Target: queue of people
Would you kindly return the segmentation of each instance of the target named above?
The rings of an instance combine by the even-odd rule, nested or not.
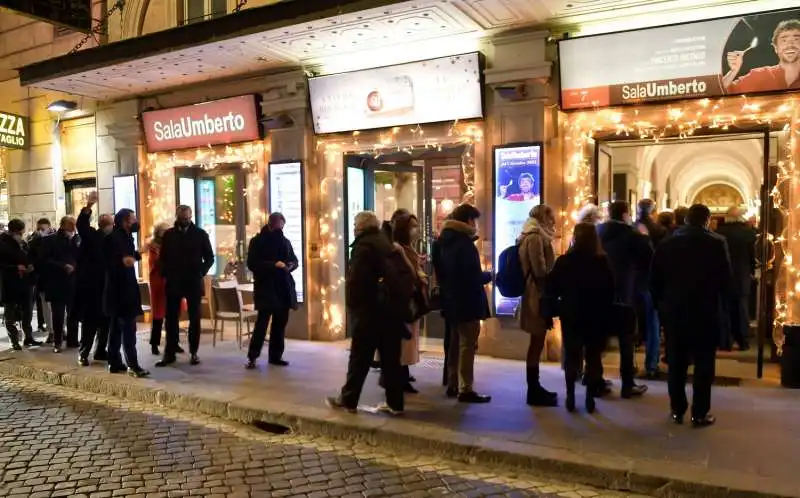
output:
[[[596,206],[582,208],[568,252],[556,258],[553,247],[556,220],[553,209],[543,204],[533,207],[513,249],[519,264],[510,271],[519,271],[520,327],[530,336],[526,361],[527,405],[539,407],[558,406],[558,396],[540,383],[540,360],[548,331],[560,320],[563,339],[567,410],[576,411],[575,386],[581,376],[586,387],[586,411],[596,410],[596,399],[609,394],[611,383],[603,378],[602,355],[609,338],[616,338],[620,351],[621,398],[641,397],[648,388],[635,382],[635,338],[637,329],[645,346],[645,377],[661,377],[661,329],[665,330],[669,388],[673,421],[681,424],[689,407],[684,390],[689,362],[695,365],[691,422],[697,427],[711,425],[710,396],[716,350],[730,321],[735,342],[746,349],[747,298],[754,269],[754,235],[734,208],[717,234],[710,232],[711,213],[702,204],[672,213],[657,213],[653,200],[639,201],[634,219],[626,202],[612,202],[605,222]],[[451,212],[432,248],[435,290],[423,268],[427,257],[418,252],[419,220],[406,210],[398,210],[383,227],[375,214],[367,211],[357,214],[345,287],[352,339],[346,380],[339,394],[326,400],[331,407],[356,412],[363,386],[377,353],[387,401],[378,408],[389,414],[403,413],[405,394],[416,394],[410,367],[419,362],[420,319],[428,313],[440,309],[450,333],[446,345],[445,395],[464,403],[488,404],[492,397],[477,391],[473,366],[482,322],[491,316],[486,286],[502,276],[484,269],[476,243],[481,213],[473,205],[461,204]],[[135,267],[141,256],[133,241],[140,225],[132,209],[100,216],[97,229],[89,224],[97,195],[92,195],[77,220],[65,216],[54,233],[43,219],[29,242],[24,241],[25,223],[13,219],[0,237],[0,259],[6,323],[14,350],[42,345],[32,337],[32,307],[42,308],[40,329],[47,328],[54,352],[79,347],[79,365],[106,360],[110,372],[146,377],[137,356],[135,324],[143,311]],[[215,262],[208,234],[193,223],[191,207],[178,206],[174,226],[156,225],[153,237],[141,250],[149,254],[152,310],[151,353],[159,355],[163,330],[167,341],[158,368],[174,364],[180,351],[178,323],[182,312],[188,313],[189,364],[199,365],[200,309],[204,278]],[[284,367],[285,333],[290,311],[298,307],[292,272],[300,265],[290,241],[282,234],[287,219],[273,212],[264,228],[249,243],[247,265],[254,277],[254,304],[258,314],[247,354],[246,369],[255,369],[269,329],[268,364]]]

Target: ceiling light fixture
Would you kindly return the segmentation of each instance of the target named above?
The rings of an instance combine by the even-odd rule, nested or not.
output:
[[[47,106],[47,110],[51,112],[62,112],[73,111],[78,109],[78,105],[76,101],[62,100],[57,100],[52,102]]]

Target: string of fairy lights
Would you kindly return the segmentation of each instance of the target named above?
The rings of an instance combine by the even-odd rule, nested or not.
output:
[[[455,121],[443,132],[427,133],[421,126],[409,127],[396,127],[382,132],[366,133],[356,131],[351,134],[317,140],[318,166],[323,175],[320,185],[321,205],[328,207],[319,213],[320,237],[320,257],[323,263],[323,278],[320,284],[323,324],[333,338],[344,338],[344,285],[345,281],[344,264],[345,255],[339,252],[344,244],[345,227],[343,196],[345,177],[344,154],[368,154],[377,159],[386,154],[403,153],[410,155],[426,151],[442,151],[443,147],[458,144],[465,145],[461,160],[464,192],[459,202],[475,202],[475,160],[474,145],[483,139],[482,126]]]
[[[775,234],[769,234],[766,242],[771,246],[772,260],[776,274],[774,323],[772,333],[774,341],[780,353],[783,343],[783,325],[800,317],[797,298],[800,293],[800,272],[795,263],[794,251],[800,250],[800,245],[796,244],[800,237],[800,172],[796,161],[800,154],[800,103],[795,98],[779,97],[750,98],[746,97],[733,97],[714,100],[708,99],[678,102],[674,104],[636,108],[611,108],[560,115],[565,155],[565,179],[569,202],[562,212],[563,234],[570,234],[579,210],[594,199],[595,192],[593,163],[594,139],[612,135],[651,140],[656,143],[667,137],[689,138],[702,129],[724,131],[756,129],[761,132],[765,127],[780,132],[777,166],[777,180],[770,193],[774,211],[780,214]],[[568,241],[568,237],[562,237],[562,241]]]

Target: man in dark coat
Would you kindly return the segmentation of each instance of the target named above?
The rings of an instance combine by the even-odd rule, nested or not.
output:
[[[34,271],[31,276],[33,285],[33,292],[36,310],[38,331],[46,331],[52,334],[52,324],[48,323],[51,319],[42,287],[39,283],[40,277],[37,267],[39,266],[41,249],[43,238],[52,234],[53,232],[49,219],[45,218],[40,218],[37,222],[36,230],[28,237],[28,252],[29,258],[34,267]]]
[[[478,394],[474,389],[474,361],[477,347],[481,321],[491,317],[485,286],[492,281],[492,273],[483,271],[478,250],[475,245],[477,238],[477,223],[480,213],[475,207],[468,204],[462,204],[454,209],[449,220],[445,220],[439,239],[439,267],[437,271],[442,299],[443,314],[451,329],[451,333],[448,356],[448,382],[447,395],[465,403],[489,403],[492,397]]]
[[[378,409],[395,415],[404,411],[404,396],[403,389],[406,379],[400,366],[401,344],[403,338],[408,336],[408,330],[404,322],[403,309],[409,309],[416,276],[392,245],[391,241],[381,232],[379,222],[374,213],[366,211],[355,216],[354,238],[346,283],[347,305],[352,323],[352,340],[346,382],[339,396],[328,398],[326,403],[333,408],[355,412],[376,350],[380,355],[383,384],[386,394],[386,403]]]
[[[97,193],[91,193],[87,205],[81,211],[76,223],[80,242],[77,270],[76,292],[72,309],[82,324],[79,355],[79,364],[86,367],[89,363],[89,357],[96,338],[97,346],[94,355],[95,361],[106,361],[109,329],[109,318],[103,314],[102,306],[97,305],[102,302],[106,270],[103,255],[104,240],[113,230],[113,215],[102,214],[99,219],[99,230],[90,226],[92,208],[97,200]]]
[[[79,239],[76,235],[76,223],[74,217],[66,216],[61,219],[60,228],[54,235],[47,237],[43,240],[41,259],[42,263],[41,278],[44,284],[45,295],[51,309],[53,324],[53,351],[57,353],[61,351],[64,332],[64,326],[66,320],[67,330],[66,338],[67,348],[79,347],[78,329],[79,325],[77,315],[71,310],[75,288],[75,280],[79,249]]]
[[[162,275],[166,282],[166,344],[163,357],[155,366],[166,366],[175,362],[179,336],[179,319],[182,299],[186,300],[189,319],[189,335],[190,364],[195,365],[199,364],[198,353],[201,329],[200,302],[204,292],[203,280],[214,263],[214,255],[208,234],[193,223],[192,211],[190,207],[182,205],[177,208],[175,225],[164,234],[159,259]]]
[[[657,380],[662,374],[659,366],[661,355],[661,330],[657,312],[653,304],[649,288],[649,268],[645,271],[637,272],[636,287],[636,310],[640,339],[645,343],[645,361],[646,377]],[[639,232],[650,238],[652,248],[656,248],[663,239],[668,236],[667,229],[657,223],[656,203],[650,199],[643,199],[638,202],[637,209],[637,220],[634,226]]]
[[[723,323],[722,304],[731,294],[731,264],[725,239],[709,231],[710,211],[706,206],[698,204],[691,207],[687,216],[687,225],[661,244],[655,253],[651,275],[651,291],[665,326],[669,369],[668,384],[673,421],[681,424],[688,407],[685,388],[690,361],[694,362],[692,421],[694,426],[701,427],[713,424],[716,419],[710,414],[711,388],[715,373],[715,356]]]
[[[740,210],[735,207],[728,210],[725,223],[715,232],[726,239],[730,255],[733,272],[732,295],[727,308],[729,312],[730,333],[723,333],[721,348],[731,350],[730,338],[731,334],[742,352],[750,348],[747,339],[750,329],[750,315],[749,308],[750,296],[754,279],[756,264],[756,252],[757,235],[755,229],[745,221]]]
[[[598,232],[603,250],[607,255],[614,274],[615,286],[615,310],[620,319],[614,326],[619,344],[620,356],[621,396],[625,398],[643,395],[647,390],[647,386],[634,384],[634,355],[633,338],[636,326],[635,310],[636,284],[641,275],[647,275],[652,254],[652,249],[649,239],[631,226],[628,202],[616,201],[609,206],[609,221],[598,226]]]
[[[27,252],[27,247],[22,237],[25,227],[25,223],[18,219],[12,219],[8,225],[8,230],[0,235],[0,259],[2,286],[2,299],[5,306],[5,324],[13,349],[18,350],[22,349],[19,343],[19,331],[15,323],[20,322],[24,333],[24,346],[38,346],[42,344],[35,340],[32,334],[32,283],[31,274],[33,270]]]
[[[108,344],[108,370],[112,373],[121,373],[127,371],[131,376],[140,378],[150,374],[139,365],[136,344],[136,319],[143,314],[135,266],[141,259],[140,253],[135,248],[133,237],[140,229],[135,213],[129,209],[122,209],[114,216],[114,229],[103,241],[103,253],[106,271],[103,300],[103,311],[111,320]],[[122,363],[121,348],[125,356],[125,363]]]
[[[268,224],[250,241],[247,257],[247,266],[253,274],[254,282],[254,303],[258,313],[248,352],[248,369],[255,369],[255,361],[260,355],[266,335],[268,325],[271,317],[271,325],[268,356],[268,362],[273,365],[284,366],[289,365],[283,358],[285,346],[285,330],[289,316],[289,309],[297,309],[297,297],[294,280],[291,273],[298,268],[298,261],[290,241],[282,234],[286,221],[282,213],[272,213],[269,217]]]

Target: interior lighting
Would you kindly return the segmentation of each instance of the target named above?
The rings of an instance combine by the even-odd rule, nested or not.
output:
[[[72,111],[77,110],[78,106],[77,102],[73,101],[60,99],[52,102],[47,106],[47,110],[51,112],[59,112],[57,113]]]

